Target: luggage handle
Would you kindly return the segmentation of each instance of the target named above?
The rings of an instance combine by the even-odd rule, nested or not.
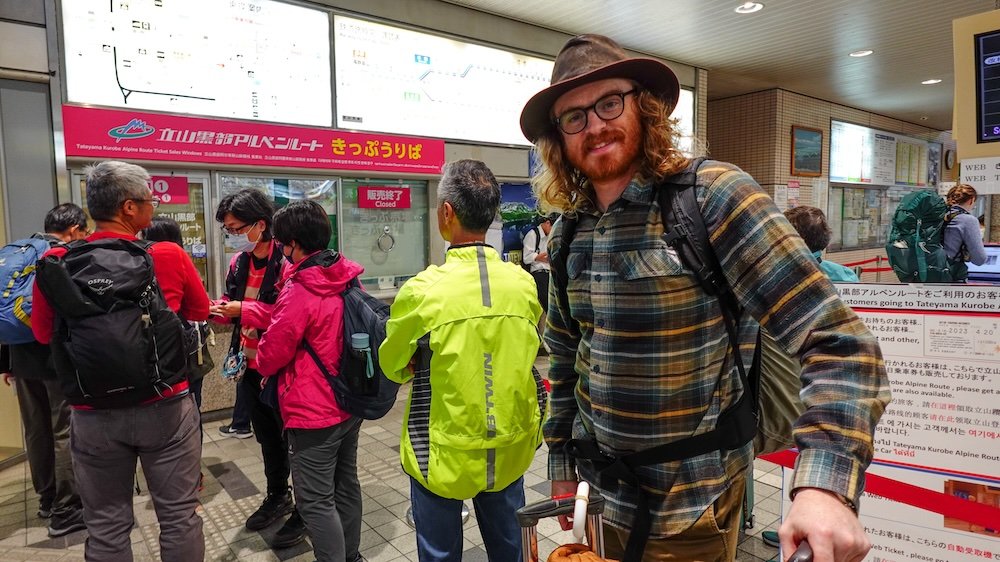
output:
[[[517,510],[516,516],[521,529],[523,562],[540,562],[538,552],[536,525],[541,519],[574,514],[576,499],[575,495],[563,498],[543,500],[523,507]],[[605,499],[598,493],[591,491],[588,497],[586,533],[588,546],[599,556],[604,557],[604,542],[602,516],[605,505]]]
[[[533,527],[542,519],[564,515],[573,515],[576,500],[574,496],[564,498],[544,500],[528,505],[517,510],[517,517],[520,528]],[[592,491],[589,495],[587,511],[587,515],[598,515],[603,514],[605,503],[605,498],[598,493]]]

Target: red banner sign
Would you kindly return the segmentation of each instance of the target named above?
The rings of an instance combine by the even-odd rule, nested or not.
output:
[[[66,152],[68,157],[77,157],[223,164],[389,172],[398,173],[439,174],[444,161],[444,140],[393,136],[374,133],[358,133],[337,130],[115,110],[64,105],[63,112]]]
[[[158,198],[161,204],[168,205],[184,205],[189,203],[189,197],[188,178],[185,176],[151,176],[150,181],[150,188],[153,192],[153,196]]]
[[[401,186],[358,186],[358,207],[372,209],[409,209],[411,205],[410,191],[409,187]]]

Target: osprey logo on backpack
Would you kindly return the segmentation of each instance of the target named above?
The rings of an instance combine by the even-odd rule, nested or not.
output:
[[[99,295],[103,295],[114,286],[114,280],[107,278],[96,278],[87,281],[88,288]]]
[[[35,341],[32,332],[30,318],[32,307],[32,290],[37,262],[50,247],[50,242],[41,238],[29,238],[15,241],[0,249],[0,343],[10,345],[24,344]]]

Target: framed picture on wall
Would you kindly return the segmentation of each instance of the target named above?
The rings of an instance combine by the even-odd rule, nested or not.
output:
[[[822,156],[823,132],[817,129],[793,125],[791,133],[791,145],[792,149],[791,160],[791,175],[797,176],[814,177],[820,176],[822,172]]]

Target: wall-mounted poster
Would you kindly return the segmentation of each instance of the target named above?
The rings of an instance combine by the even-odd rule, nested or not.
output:
[[[228,1],[178,0],[131,0],[127,2],[100,0],[61,0],[65,50],[67,99],[76,103],[331,127],[332,119],[328,13],[276,0]]]

